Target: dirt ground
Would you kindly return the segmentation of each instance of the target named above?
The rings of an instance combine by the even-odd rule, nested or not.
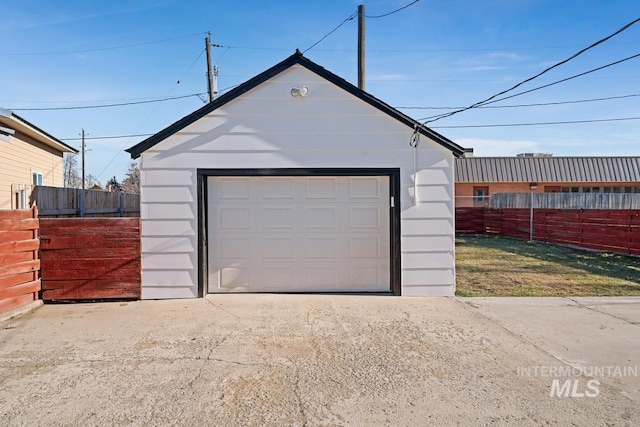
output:
[[[148,301],[62,305],[47,305],[29,314],[0,323],[0,425],[14,426],[149,425],[210,426],[299,426],[544,425],[640,425],[640,402],[613,381],[602,381],[596,388],[587,388],[588,376],[570,377],[578,386],[577,391],[566,397],[551,396],[553,376],[523,374],[533,368],[567,366],[558,353],[545,349],[544,341],[532,340],[504,320],[491,316],[491,306],[459,298],[417,298],[374,296],[297,295],[223,295],[194,300]],[[603,321],[590,322],[590,310],[584,310],[584,324],[599,329]],[[589,340],[589,327],[579,330],[582,343]],[[603,351],[598,342],[592,339],[593,351]],[[536,316],[535,308],[526,315]]]

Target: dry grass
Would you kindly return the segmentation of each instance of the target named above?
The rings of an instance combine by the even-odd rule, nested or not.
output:
[[[561,246],[500,237],[474,236],[456,237],[456,253],[457,295],[462,296],[640,296],[640,258],[608,253],[588,251]]]

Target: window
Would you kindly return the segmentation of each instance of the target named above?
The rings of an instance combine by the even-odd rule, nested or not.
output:
[[[476,187],[474,185],[473,190],[474,204],[481,204],[488,203],[489,199],[488,197],[489,191],[488,186]]]
[[[41,186],[43,181],[43,177],[41,173],[35,172],[33,172],[32,175],[32,185],[36,185]]]

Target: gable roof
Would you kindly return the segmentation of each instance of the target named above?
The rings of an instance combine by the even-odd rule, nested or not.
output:
[[[4,125],[0,129],[0,133],[7,135],[14,135],[16,130],[36,140],[61,152],[78,153],[78,150],[70,146],[24,119],[11,111],[0,108],[0,125]]]
[[[629,182],[640,181],[640,157],[472,157],[455,159],[455,183],[472,182],[476,183],[527,182]]]
[[[130,153],[133,159],[137,158],[145,151],[220,107],[240,96],[296,64],[300,65],[365,102],[413,129],[418,129],[420,133],[446,148],[458,157],[464,155],[464,148],[385,103],[308,59],[304,57],[300,51],[296,49],[296,52],[288,58],[249,80],[204,106],[157,133],[135,145],[125,150]]]

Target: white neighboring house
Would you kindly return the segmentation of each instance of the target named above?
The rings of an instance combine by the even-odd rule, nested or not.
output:
[[[201,297],[208,293],[241,292],[387,292],[408,296],[453,296],[455,289],[454,235],[454,157],[463,156],[463,148],[297,53],[163,130],[127,150],[135,160],[140,156],[142,237],[142,298],[149,299]],[[415,128],[421,137],[416,149],[410,145]]]
[[[8,110],[0,108],[0,209],[28,209],[32,187],[36,185],[59,187],[64,186],[63,171],[63,153],[77,153],[78,151],[19,116]]]

